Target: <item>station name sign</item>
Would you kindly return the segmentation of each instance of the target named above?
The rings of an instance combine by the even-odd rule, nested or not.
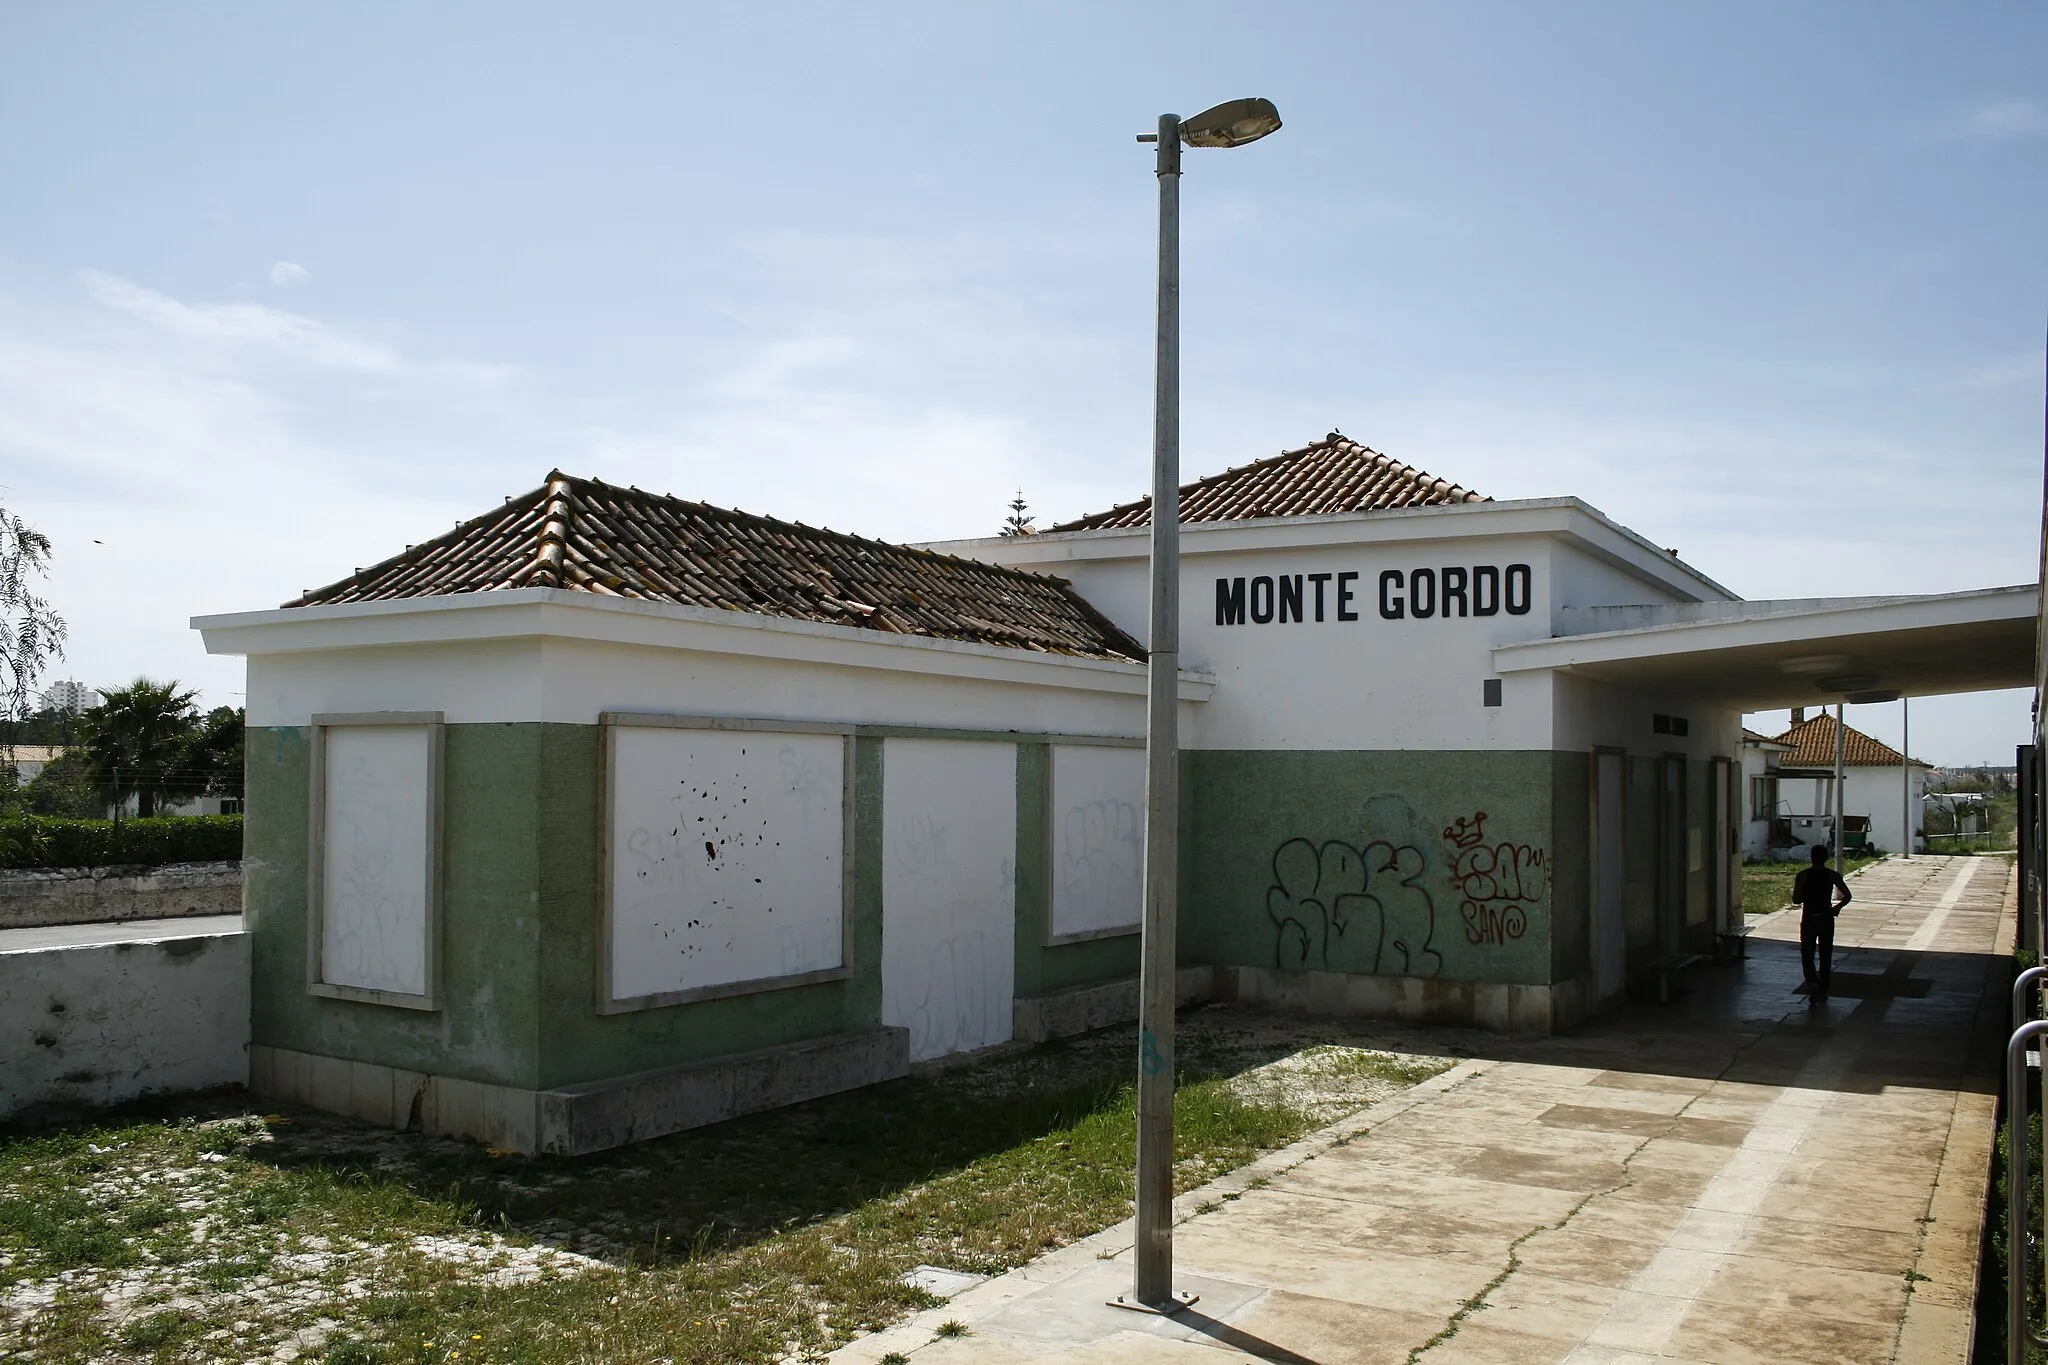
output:
[[[1507,564],[1383,570],[1377,576],[1377,615],[1385,620],[1511,616],[1527,615],[1532,605],[1532,570],[1529,564]],[[1373,591],[1359,588],[1359,571],[1333,571],[1287,575],[1223,577],[1216,579],[1216,624],[1220,626],[1333,620],[1344,622],[1361,620],[1360,597]]]

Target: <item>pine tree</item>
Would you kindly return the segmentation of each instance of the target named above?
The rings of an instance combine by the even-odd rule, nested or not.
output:
[[[1006,519],[999,533],[1001,537],[1009,538],[1036,534],[1033,518],[1026,513],[1028,505],[1019,488],[1013,500],[1008,504],[1012,514]]]

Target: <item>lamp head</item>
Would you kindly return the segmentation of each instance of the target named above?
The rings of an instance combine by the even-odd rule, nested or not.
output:
[[[1279,129],[1282,125],[1275,106],[1269,99],[1249,98],[1225,102],[1182,121],[1180,126],[1181,138],[1185,145],[1193,147],[1236,147],[1258,140]]]

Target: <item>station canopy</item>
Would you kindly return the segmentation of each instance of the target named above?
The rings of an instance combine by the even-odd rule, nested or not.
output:
[[[1671,604],[1564,609],[1559,635],[1496,647],[1493,666],[1501,675],[1543,670],[1562,671],[1619,686],[1753,712],[1794,707],[2033,686],[2039,587],[2032,584],[1946,594]]]

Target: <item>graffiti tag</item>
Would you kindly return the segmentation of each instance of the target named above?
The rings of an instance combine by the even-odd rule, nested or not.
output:
[[[1284,968],[1308,968],[1428,977],[1437,975],[1443,960],[1432,945],[1435,917],[1433,902],[1424,884],[1428,858],[1419,847],[1376,840],[1361,850],[1339,840],[1320,845],[1299,837],[1283,843],[1272,856],[1273,884],[1267,892],[1267,911],[1275,926],[1276,964]]]
[[[1454,892],[1460,899],[1459,912],[1467,944],[1497,946],[1521,939],[1528,929],[1528,908],[1547,898],[1549,873],[1545,851],[1532,845],[1487,841],[1484,830],[1486,812],[1477,810],[1471,818],[1458,818],[1442,832],[1453,850],[1450,875]]]

